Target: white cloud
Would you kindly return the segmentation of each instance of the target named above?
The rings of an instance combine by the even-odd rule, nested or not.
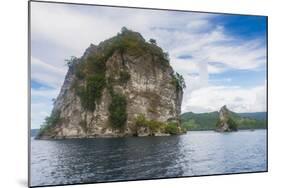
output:
[[[217,110],[223,103],[228,104],[233,110],[246,111],[261,110],[265,108],[265,103],[262,103],[264,97],[265,87],[252,86],[252,90],[231,86],[215,86],[209,83],[209,74],[219,74],[229,70],[256,70],[265,65],[266,59],[266,51],[264,41],[256,39],[248,40],[242,40],[238,37],[227,34],[226,28],[213,22],[214,14],[207,14],[180,12],[130,9],[118,8],[68,5],[60,4],[51,4],[32,2],[31,17],[31,27],[32,43],[38,42],[43,44],[47,41],[49,46],[54,46],[54,48],[48,48],[48,54],[52,54],[56,55],[55,49],[59,49],[65,53],[67,59],[70,55],[81,56],[90,43],[97,44],[106,39],[115,35],[124,26],[141,33],[146,39],[153,38],[157,40],[158,45],[170,53],[171,64],[175,70],[184,76],[187,84],[183,101],[183,111],[204,111]],[[56,61],[52,61],[46,58],[42,58],[39,54],[32,54],[32,79],[47,86],[55,88],[60,88],[66,72],[67,67],[62,67],[64,62],[57,62],[62,57],[56,58]],[[47,100],[46,95],[43,91],[38,91],[42,98]],[[38,113],[40,108],[45,108],[45,105],[38,105]],[[180,58],[180,56],[190,56],[186,59]],[[55,98],[55,94],[49,94]],[[258,105],[254,105],[255,101]],[[43,110],[40,114],[44,114]]]
[[[205,112],[218,111],[223,105],[227,105],[230,110],[237,112],[253,112],[266,111],[266,85],[262,86],[259,86],[251,88],[242,88],[238,86],[210,86],[199,89],[193,91],[187,96],[186,100],[182,106],[182,111]]]
[[[107,26],[107,28],[101,27],[105,24],[108,24],[103,19],[100,19],[102,15],[99,15],[99,17],[91,17],[69,9],[70,6],[60,4],[32,3],[31,19],[31,23],[32,40],[36,40],[45,39],[52,42],[57,45],[64,49],[72,52],[71,56],[72,55],[76,55],[78,56],[82,54],[86,47],[88,47],[91,42],[98,43],[100,39],[111,36],[112,32],[117,32],[113,27],[114,23]]]
[[[36,2],[32,3],[31,20],[32,24],[31,25],[32,39],[35,40],[46,39],[62,47],[76,53],[73,55],[81,55],[85,49],[91,43],[97,44],[103,40],[113,36],[120,31],[121,27],[125,26],[131,29],[141,32],[144,37],[154,37],[158,39],[158,31],[163,34],[167,28],[171,27],[171,23],[173,23],[172,29],[180,29],[184,28],[190,31],[198,31],[208,26],[208,20],[205,19],[213,16],[206,14],[201,14],[160,11],[151,10],[135,9],[114,8],[108,7],[93,7],[77,6],[58,4],[49,4]],[[170,37],[166,38],[161,38],[163,43],[166,42],[170,43],[169,39]],[[153,28],[157,28],[152,31],[150,30]],[[186,16],[187,14],[191,16]]]
[[[204,53],[205,51],[207,57],[210,62],[215,61],[220,62],[226,66],[230,68],[236,69],[249,70],[255,69],[259,67],[264,64],[265,64],[266,60],[266,50],[265,46],[260,46],[262,45],[262,41],[255,40],[251,40],[249,41],[242,42],[231,44],[221,44],[217,45],[217,44],[204,47],[202,53]],[[238,39],[234,39],[233,42],[238,41],[240,40]]]
[[[45,118],[50,115],[51,109],[52,111],[52,106],[50,102],[48,101],[44,101],[46,102],[42,102],[34,103],[34,101],[31,105],[31,127],[34,128],[40,128],[40,127],[43,123]]]
[[[50,115],[52,108],[52,99],[56,98],[59,92],[59,88],[55,89],[38,88],[36,89],[32,88],[31,91],[31,127],[34,128],[40,128],[40,126],[44,121],[45,118]]]
[[[145,10],[103,7],[94,7],[76,6],[75,9],[72,5],[37,3],[32,4],[32,5],[32,25],[32,39],[37,40],[45,38],[67,50],[71,51],[69,55],[75,55],[80,56],[90,43],[96,44],[116,34],[122,26],[126,26],[141,33],[145,38],[155,38],[164,49],[169,51],[171,57],[171,61],[180,61],[177,57],[181,55],[191,55],[194,62],[210,62],[215,61],[224,64],[224,68],[213,65],[209,70],[210,73],[219,73],[225,71],[227,67],[237,69],[254,69],[265,63],[265,58],[266,52],[264,46],[261,46],[262,41],[254,40],[241,41],[238,37],[234,37],[226,34],[223,27],[212,22],[213,14],[187,13],[164,11]],[[174,68],[177,69],[177,64]]]
[[[32,56],[31,59],[31,80],[32,80],[50,87],[56,87],[54,88],[60,87],[62,83],[66,73],[66,68],[64,69],[55,66],[42,61],[39,59]]]
[[[32,88],[31,91],[31,95],[33,98],[38,97],[36,98],[41,97],[43,97],[47,99],[52,99],[58,95],[60,90],[59,89],[59,88],[54,89],[38,88],[36,89]]]
[[[173,11],[163,11],[131,9],[104,7],[94,7],[76,6],[74,9],[74,5],[32,3],[31,23],[32,38],[35,40],[45,38],[58,45],[66,49],[72,49],[75,53],[69,55],[75,55],[80,56],[86,48],[91,42],[96,44],[116,34],[123,25],[140,32],[147,38],[156,38],[160,45],[167,50],[169,50],[172,60],[176,60],[177,56],[189,54],[199,61],[205,60],[206,62],[213,61],[218,61],[232,68],[239,69],[249,69],[256,68],[265,62],[265,47],[260,45],[262,41],[254,40],[242,41],[238,38],[226,34],[223,26],[215,24],[211,21],[214,15],[210,14],[171,12]]]
[[[232,69],[245,70],[251,70],[256,69],[265,64],[266,60],[266,49],[263,41],[257,40],[248,40],[242,41],[240,38],[226,35],[222,27],[217,27],[208,32],[200,33],[191,33],[187,31],[175,32],[169,32],[170,37],[174,40],[177,45],[176,47],[172,47],[169,51],[172,55],[172,60],[173,60],[182,55],[189,55],[193,57],[192,61],[209,63],[214,62],[219,62],[222,66],[215,65],[211,65],[211,70],[210,68],[209,73],[219,73],[225,71],[230,68]],[[186,62],[191,61],[189,58]]]

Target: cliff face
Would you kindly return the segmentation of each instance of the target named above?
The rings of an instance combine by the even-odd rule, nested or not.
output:
[[[221,132],[227,132],[236,131],[238,130],[236,122],[235,122],[231,116],[231,113],[227,108],[225,104],[220,110],[219,113],[219,119],[217,123],[217,126],[216,131]]]
[[[101,43],[98,46],[92,45],[87,49],[81,58],[73,58],[68,62],[69,68],[59,95],[55,101],[51,116],[47,118],[38,138],[48,139],[93,137],[106,137],[129,136],[137,135],[142,136],[148,135],[171,134],[171,130],[175,130],[174,134],[181,132],[179,120],[183,91],[184,83],[181,76],[175,73],[169,63],[168,56],[156,44],[153,40],[150,44],[144,40],[140,34],[123,28],[122,32],[116,36]],[[143,122],[139,121],[141,116]]]

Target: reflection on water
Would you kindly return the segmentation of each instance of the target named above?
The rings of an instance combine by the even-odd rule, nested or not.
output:
[[[244,131],[223,134],[209,131],[191,132],[185,135],[164,137],[142,137],[120,138],[80,139],[50,141],[38,140],[32,140],[31,145],[31,186],[42,185],[67,184],[91,182],[98,182],[122,180],[142,179],[187,176],[229,173],[261,171],[266,171],[266,130],[258,130],[256,131]]]

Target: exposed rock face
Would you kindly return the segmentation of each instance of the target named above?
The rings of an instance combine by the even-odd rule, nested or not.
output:
[[[37,138],[47,139],[95,137],[112,137],[131,136],[135,135],[144,136],[150,135],[150,128],[136,127],[136,117],[142,113],[147,119],[166,123],[167,122],[175,122],[179,126],[179,118],[183,93],[182,89],[175,80],[174,72],[167,59],[160,58],[159,53],[163,51],[155,44],[150,44],[146,42],[139,33],[127,30],[122,33],[101,43],[97,46],[91,44],[82,57],[72,60],[64,82],[60,92],[54,104],[52,115],[57,114],[57,119],[52,117],[54,120],[47,128],[43,129]],[[111,48],[111,53],[105,58],[106,50],[111,46],[115,45],[116,41],[125,39],[129,36],[132,41],[139,45],[146,45],[148,49],[138,52],[143,46],[138,46],[132,50],[129,45],[124,49],[120,47]],[[117,114],[117,117],[124,117],[122,121],[124,125],[117,127],[113,124],[112,116],[122,110],[117,107],[125,103],[125,113]],[[98,69],[94,67],[92,73],[91,70],[92,63],[90,57],[96,58],[102,56],[102,64],[96,64],[104,68]],[[102,81],[104,76],[104,82],[97,82],[93,80],[96,85],[91,84],[91,78],[96,78],[95,75],[100,75]],[[124,99],[116,102],[116,106],[113,105],[114,96],[123,96]],[[84,88],[82,95],[78,88]],[[151,50],[157,50],[158,54],[154,54]],[[83,74],[82,76],[76,72],[79,70]],[[159,130],[156,135],[162,133]],[[98,86],[96,83],[103,83]],[[97,94],[100,90],[100,95]]]
[[[227,108],[225,104],[223,107],[222,106],[219,112],[219,119],[217,123],[217,126],[216,131],[221,132],[226,132],[237,131],[237,125],[234,120],[233,120],[231,116],[231,113]]]

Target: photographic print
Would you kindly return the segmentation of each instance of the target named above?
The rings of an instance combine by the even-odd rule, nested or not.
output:
[[[267,172],[267,16],[248,15],[140,8],[49,2],[29,1],[29,74],[30,78],[29,149],[29,187],[45,186],[170,178],[260,172]]]

